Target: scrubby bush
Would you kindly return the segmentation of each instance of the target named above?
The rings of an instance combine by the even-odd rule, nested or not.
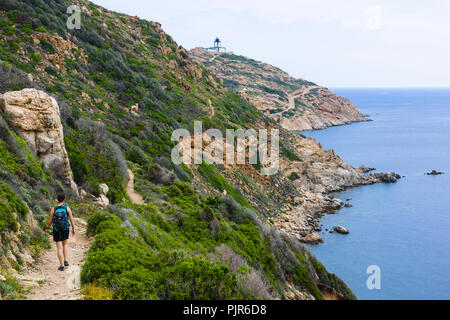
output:
[[[289,176],[289,179],[292,181],[298,180],[300,178],[298,174],[296,172],[292,172]]]
[[[101,213],[97,212],[92,216],[88,219],[87,230],[87,234],[92,234],[96,233],[97,228],[102,222],[107,221],[114,221],[114,217],[110,214],[106,213]]]
[[[208,182],[216,189],[221,192],[225,191],[231,196],[240,204],[247,207],[251,207],[250,206],[247,201],[234,187],[230,186],[224,178],[216,169],[213,165],[203,162],[198,168],[199,171]]]
[[[20,90],[26,87],[28,88],[36,86],[31,82],[30,82],[28,78],[26,73],[19,69],[4,61],[2,62],[0,59],[0,94],[9,91]]]
[[[148,167],[146,171],[146,178],[150,181],[156,184],[169,185],[173,184],[176,180],[177,179],[176,175],[172,172],[166,172],[166,170],[157,164],[151,163],[153,164],[148,165]]]

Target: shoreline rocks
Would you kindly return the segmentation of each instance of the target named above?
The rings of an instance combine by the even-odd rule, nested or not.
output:
[[[346,228],[342,226],[338,225],[337,225],[333,227],[333,231],[334,231],[341,234],[349,234],[349,230]]]
[[[299,238],[299,241],[304,243],[307,244],[316,245],[324,242],[323,241],[323,240],[319,234],[315,232],[314,232],[304,236],[306,237]]]
[[[389,183],[393,183],[397,182],[398,179],[401,179],[401,176],[398,174],[394,172],[388,172],[384,173],[372,173],[368,175],[374,177],[377,179],[381,182]]]

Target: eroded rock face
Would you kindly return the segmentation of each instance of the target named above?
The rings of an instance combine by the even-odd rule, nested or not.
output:
[[[27,144],[30,148],[46,166],[54,176],[62,181],[76,191],[77,189],[70,166],[69,159],[65,148],[62,122],[61,124],[59,107],[55,99],[44,92],[34,89],[23,89],[25,90],[8,92],[0,96],[0,105],[3,111],[9,115],[9,122],[15,129],[17,133]]]

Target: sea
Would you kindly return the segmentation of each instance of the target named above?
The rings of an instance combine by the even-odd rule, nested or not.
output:
[[[331,89],[338,95],[348,98],[374,121],[328,128],[324,130],[301,132],[307,136],[314,137],[326,149],[332,149],[347,162],[357,167],[363,164],[380,172],[394,171],[403,176],[397,183],[383,183],[353,188],[334,195],[353,206],[341,209],[337,214],[327,214],[322,218],[324,243],[309,248],[331,273],[335,274],[345,281],[359,299],[450,299],[450,89],[339,89]],[[346,235],[324,232],[336,225],[342,225],[351,232]],[[433,176],[424,174],[433,170],[439,171],[445,174]]]

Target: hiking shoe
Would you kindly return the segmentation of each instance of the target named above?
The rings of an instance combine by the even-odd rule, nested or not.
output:
[[[66,260],[64,260],[64,266],[68,267],[69,265],[68,261]]]
[[[64,271],[64,266],[61,266],[57,269],[60,271]]]

